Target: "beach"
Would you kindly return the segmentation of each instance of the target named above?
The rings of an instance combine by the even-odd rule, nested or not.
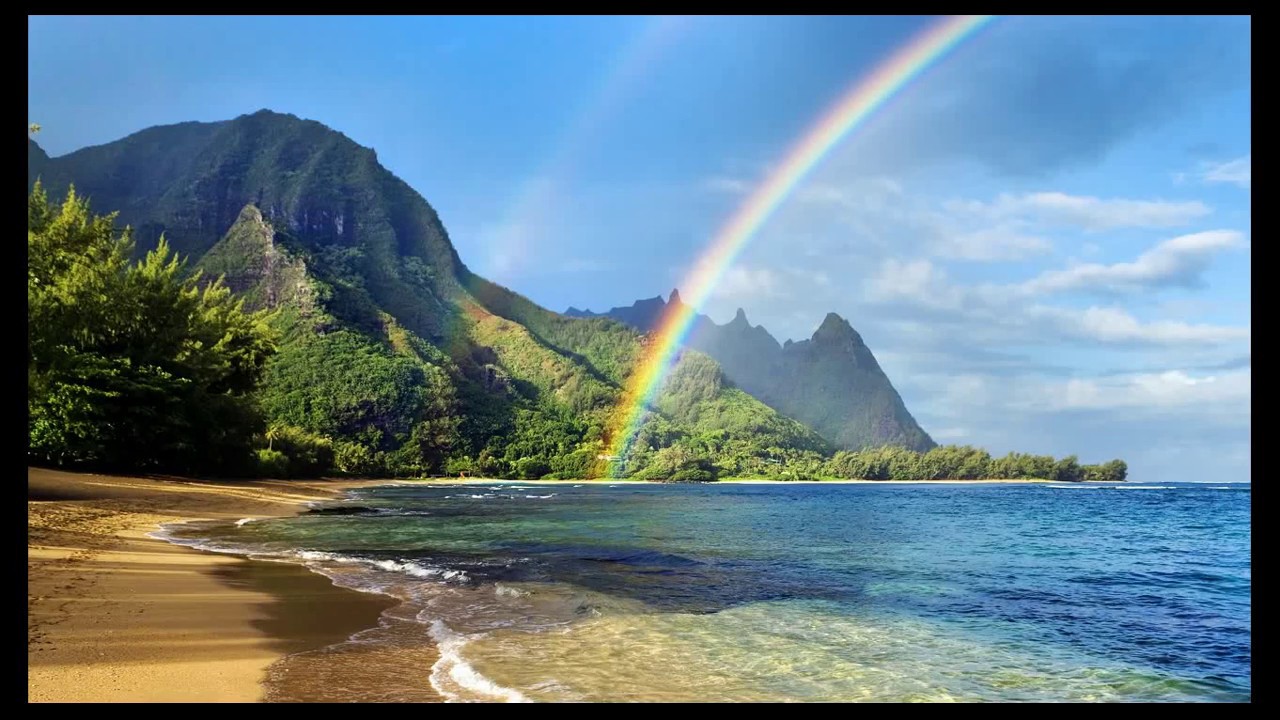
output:
[[[767,691],[760,682],[721,687],[722,699],[866,699],[858,668],[872,661],[859,655],[889,643],[872,631],[882,623],[900,622],[896,615],[863,617],[861,607],[822,605],[847,596],[883,598],[893,611],[915,602],[931,614],[930,598],[959,581],[949,565],[908,584],[874,564],[857,566],[860,585],[845,587],[849,574],[823,575],[793,531],[805,527],[860,534],[853,547],[874,546],[904,527],[982,512],[995,513],[984,529],[1010,518],[999,502],[1030,503],[1046,512],[1072,512],[1095,493],[1039,495],[1034,481],[824,482],[731,481],[685,486],[633,481],[496,481],[487,479],[227,481],[107,476],[28,469],[29,701],[352,701],[651,699],[703,698],[705,682],[727,683],[737,672],[712,664],[693,674],[690,688],[663,685],[663,662],[622,689],[608,669],[621,642],[641,657],[694,653],[680,644],[690,632],[714,646],[718,639],[773,638],[777,623],[790,627],[845,627],[849,655],[820,661],[830,681],[810,689],[800,677]],[[933,697],[1014,698],[979,671],[963,683],[940,676],[931,681],[951,688],[923,696],[911,687],[965,643],[938,626],[905,626],[904,665],[873,696],[884,699]],[[751,503],[742,518],[778,517],[764,526],[794,530],[720,569],[715,558],[727,548],[747,548],[757,530],[744,533],[722,508]],[[1099,697],[1112,691],[1084,681],[1040,688],[1027,697]],[[600,543],[591,523],[606,506],[616,517],[609,528],[630,528],[621,546]],[[336,499],[354,491],[350,512],[293,519],[311,501]],[[946,526],[896,539],[900,548],[951,532],[947,547],[984,538]],[[751,651],[758,657],[794,658],[813,649],[766,646]],[[783,574],[771,559],[757,572],[752,563],[780,548],[794,548]],[[871,505],[908,515],[887,525],[864,512]],[[264,541],[275,542],[274,561],[243,559]],[[163,523],[218,521],[160,533],[174,542],[151,537]],[[932,548],[904,564],[915,572],[942,549]],[[929,511],[959,502],[975,503],[967,513]],[[999,547],[1038,548],[1016,533]],[[1118,668],[1107,682],[1128,682],[1136,668]],[[493,525],[484,535],[470,534],[472,517]],[[1063,668],[1091,665],[1094,660],[1063,656]],[[914,493],[901,485],[937,484],[935,491]],[[237,549],[237,554],[192,549],[191,545]],[[544,663],[510,662],[545,652]],[[233,523],[244,518],[281,518],[274,522]],[[826,518],[835,503],[847,508]],[[781,606],[775,599],[802,593]],[[1238,681],[1226,696],[1239,696]]]
[[[293,564],[250,561],[233,556],[194,550],[146,536],[162,523],[199,519],[225,519],[290,515],[307,501],[330,497],[359,482],[313,481],[202,482],[77,474],[28,468],[28,701],[254,701],[262,699],[264,674],[269,665],[285,655],[339,642],[360,629],[374,626],[390,600],[337,587],[326,578]]]

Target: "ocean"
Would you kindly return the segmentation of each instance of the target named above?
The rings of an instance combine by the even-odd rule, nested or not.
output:
[[[260,558],[301,563],[346,587],[400,599],[378,624],[340,644],[284,658],[269,670],[269,700],[643,701],[1250,701],[1251,692],[1251,492],[1249,484],[977,484],[973,485],[524,483],[485,484],[398,484],[358,490],[292,518],[170,524],[160,534],[173,542]]]

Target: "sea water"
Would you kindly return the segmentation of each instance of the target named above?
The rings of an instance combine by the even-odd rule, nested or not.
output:
[[[167,526],[165,537],[198,547],[305,564],[346,587],[400,599],[378,624],[337,645],[285,658],[269,671],[268,696],[275,700],[641,701],[1249,701],[1251,692],[1250,489],[1249,484],[992,484],[970,485],[493,483],[456,485],[400,484],[358,490],[295,517]]]

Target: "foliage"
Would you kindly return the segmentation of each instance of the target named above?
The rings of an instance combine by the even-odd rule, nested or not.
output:
[[[1121,482],[1126,479],[1127,467],[1122,460],[1114,460],[1098,465],[1080,466],[1075,455],[1056,460],[1052,457],[1013,453],[1000,458],[993,458],[985,450],[968,446],[938,446],[925,453],[918,453],[896,447],[889,446],[856,452],[838,451],[825,465],[825,473],[833,477],[874,480],[929,480],[952,479],[974,480],[995,479],[1046,479],[1064,482],[1095,481]]]
[[[286,460],[282,470],[276,470],[276,477],[317,477],[329,472],[334,467],[335,457],[333,443],[330,438],[314,434],[297,427],[279,424],[274,424],[267,429],[264,435],[268,451],[280,454]],[[259,450],[259,460],[264,456]]]
[[[256,474],[261,477],[272,478],[284,478],[289,476],[289,459],[282,451],[266,448],[260,448],[255,451],[256,461]]]
[[[222,123],[189,123],[146,130],[119,141],[51,159],[29,139],[28,174],[60,190],[74,181],[138,228],[138,247],[107,218],[94,218],[73,192],[60,210],[50,209],[38,182],[29,201],[29,398],[31,458],[52,463],[297,477],[335,472],[367,476],[471,475],[510,478],[590,478],[600,473],[626,409],[619,405],[653,338],[611,318],[567,318],[471,273],[461,264],[438,217],[422,197],[377,163],[374,152],[317,123],[263,110]],[[753,333],[742,343],[713,347],[695,338],[644,410],[639,430],[611,470],[620,477],[692,482],[745,476],[781,479],[999,477],[1124,478],[1123,462],[1081,467],[1076,460],[1013,455],[1000,459],[966,448],[932,448],[851,326],[831,315],[812,339],[781,350],[767,332],[736,320],[725,328]],[[164,237],[198,261],[209,283],[175,260]],[[816,427],[839,447],[868,449],[835,455]],[[755,383],[759,378],[784,378],[781,386]],[[785,379],[809,379],[792,388]]]
[[[36,462],[70,466],[197,472],[239,472],[251,467],[251,444],[262,425],[252,398],[274,344],[264,315],[243,313],[242,303],[219,281],[200,287],[199,278],[187,276],[184,265],[161,238],[156,248],[134,263],[131,232],[115,230],[115,215],[93,216],[87,202],[70,189],[60,208],[51,207],[41,184],[36,182],[28,201],[28,389],[29,457]]]
[[[265,386],[261,394],[262,409],[274,421],[323,436],[345,440],[334,448],[338,470],[361,475],[389,471],[395,474],[428,474],[440,470],[455,439],[457,418],[454,414],[454,392],[445,371],[420,359],[395,353],[392,349],[355,332],[343,330],[322,335],[307,335],[285,345],[268,366]]]

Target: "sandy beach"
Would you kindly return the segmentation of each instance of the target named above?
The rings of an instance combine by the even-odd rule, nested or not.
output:
[[[306,501],[335,496],[352,486],[400,483],[493,483],[483,478],[419,480],[199,481],[181,478],[144,478],[81,474],[28,468],[28,696],[30,701],[262,701],[267,668],[284,656],[338,643],[357,631],[375,626],[380,613],[393,601],[337,587],[326,578],[289,563],[252,561],[229,555],[193,550],[146,536],[164,522],[278,516],[297,513]],[[328,677],[343,667],[353,673],[380,658],[341,653],[294,666],[297,686],[332,690]],[[931,481],[910,484],[992,483],[1012,481]],[[429,665],[435,658],[415,655],[411,662]],[[638,481],[598,480],[590,484],[632,484]],[[765,480],[729,480],[733,483],[761,483]]]
[[[390,601],[334,586],[328,579],[287,563],[259,562],[194,550],[145,536],[161,523],[188,520],[288,515],[296,512],[304,501],[331,496],[356,483],[332,481],[201,482],[76,474],[30,468],[28,474],[28,701],[254,701],[262,699],[264,670],[282,656],[340,641],[356,631],[373,626]]]

